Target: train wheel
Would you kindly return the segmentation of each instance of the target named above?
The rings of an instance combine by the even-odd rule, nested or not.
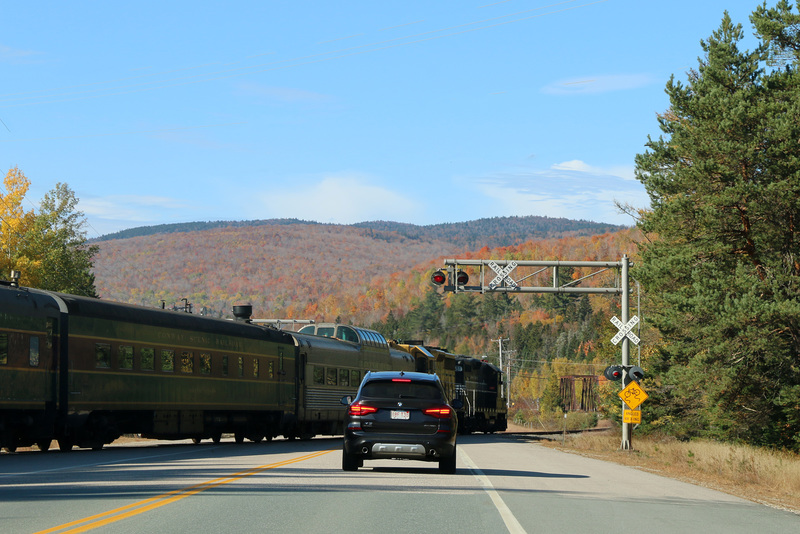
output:
[[[222,436],[221,433],[216,433],[212,435],[212,440],[214,444],[219,444]]]
[[[239,433],[235,433],[234,435],[235,441],[236,444],[240,444],[243,443],[245,438],[243,434]]]
[[[202,441],[202,438],[192,438],[192,442],[197,445],[198,443],[199,445]]]
[[[48,440],[43,440],[39,441],[36,443],[40,451],[44,452],[48,451],[51,445],[51,440],[47,439]]]
[[[68,452],[72,450],[73,446],[73,444],[71,440],[65,438],[63,439],[58,439],[57,441],[59,449],[62,452]]]
[[[16,452],[17,447],[15,446],[5,446],[7,447],[3,447],[2,450],[8,453],[12,453]]]

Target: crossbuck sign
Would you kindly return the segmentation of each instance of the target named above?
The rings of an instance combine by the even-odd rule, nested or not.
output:
[[[510,261],[505,268],[501,267],[494,261],[490,261],[487,265],[498,275],[489,283],[489,289],[493,290],[504,282],[511,287],[517,287],[518,284],[508,275],[519,265],[514,261]]]
[[[617,345],[620,341],[626,337],[637,346],[641,340],[632,331],[633,327],[639,322],[638,316],[633,316],[627,323],[623,324],[623,322],[615,316],[610,321],[620,330],[611,340],[614,345]]]

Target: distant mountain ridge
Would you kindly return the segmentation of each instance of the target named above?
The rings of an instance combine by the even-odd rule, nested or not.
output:
[[[203,231],[216,229],[295,225],[330,227],[349,227],[378,232],[370,237],[389,240],[395,236],[413,240],[430,241],[445,241],[458,248],[473,248],[509,246],[532,240],[595,235],[622,230],[626,226],[580,220],[539,216],[487,217],[465,222],[420,225],[387,221],[370,221],[346,225],[313,222],[296,219],[273,219],[242,221],[219,221],[176,223],[132,228],[102,236],[90,241],[99,242],[162,234]]]

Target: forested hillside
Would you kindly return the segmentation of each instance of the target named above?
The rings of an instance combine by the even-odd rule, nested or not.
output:
[[[98,292],[104,298],[153,306],[163,301],[170,307],[185,298],[199,311],[204,308],[212,315],[226,315],[234,303],[251,302],[257,316],[331,319],[352,317],[361,321],[376,321],[391,310],[368,300],[365,290],[373,279],[392,275],[407,276],[409,270],[420,265],[432,265],[433,260],[493,247],[484,242],[471,248],[464,244],[485,236],[489,242],[522,241],[525,235],[561,236],[565,234],[585,234],[605,227],[589,223],[532,217],[482,219],[457,225],[440,225],[443,231],[425,230],[421,227],[396,223],[365,223],[354,226],[330,225],[284,220],[272,224],[234,225],[206,228],[207,223],[199,223],[201,230],[172,231],[97,242],[101,250],[94,263]],[[509,228],[510,236],[502,237],[502,228]],[[408,303],[397,303],[402,311]]]
[[[259,317],[304,317],[333,319],[348,312],[342,303],[357,298],[373,277],[408,269],[417,263],[459,251],[448,243],[406,239],[399,236],[342,226],[293,224],[221,228],[201,231],[160,234],[101,242],[95,265],[98,291],[103,298],[156,306],[163,299],[169,307],[186,297],[198,313],[203,307],[212,315],[229,315],[232,304],[250,302]]]

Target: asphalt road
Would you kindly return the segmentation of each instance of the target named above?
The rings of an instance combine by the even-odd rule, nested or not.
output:
[[[458,470],[455,475],[439,474],[435,463],[400,461],[369,461],[357,472],[342,472],[339,438],[236,445],[232,443],[194,445],[181,443],[111,446],[102,451],[77,450],[70,453],[36,452],[0,455],[0,528],[4,534],[47,532],[59,533],[84,531],[124,533],[161,532],[286,532],[475,533],[479,532],[694,533],[783,533],[800,531],[800,516],[631,468],[552,450],[529,441],[497,436],[460,436]]]

